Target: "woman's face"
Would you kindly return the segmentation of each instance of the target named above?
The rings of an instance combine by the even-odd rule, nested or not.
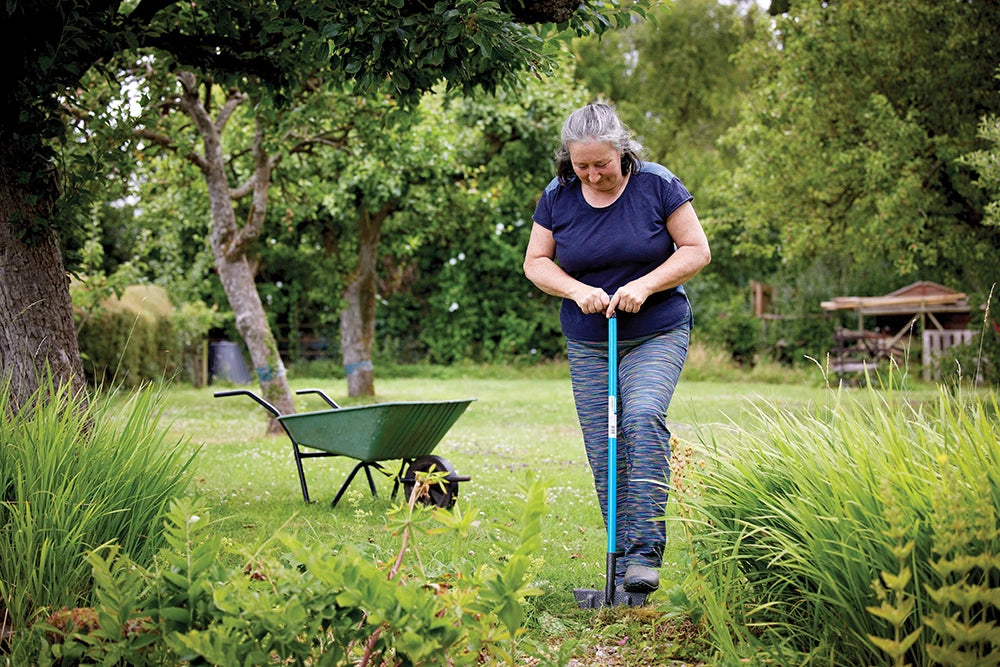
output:
[[[621,152],[610,143],[597,141],[587,142],[570,142],[567,147],[574,172],[584,185],[599,192],[613,192],[620,186],[623,176],[621,169]]]

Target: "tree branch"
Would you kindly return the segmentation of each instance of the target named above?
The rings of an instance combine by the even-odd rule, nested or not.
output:
[[[230,90],[229,94],[216,120],[215,125],[216,129],[220,134],[224,129],[226,124],[232,114],[238,106],[248,99],[248,95],[244,93],[234,90]]]
[[[312,153],[313,147],[320,145],[337,149],[342,148],[348,144],[347,135],[353,125],[341,128],[339,136],[330,136],[335,133],[327,133],[310,137],[302,138],[294,144],[287,154]],[[258,168],[242,185],[229,190],[230,198],[234,200],[241,199],[252,192],[258,177]],[[269,174],[281,163],[285,154],[278,154],[267,157],[268,165],[267,170]],[[256,157],[257,144],[256,140],[254,149]]]
[[[181,153],[171,137],[147,128],[137,128],[132,132],[138,137],[145,139],[158,146],[179,155],[193,164],[203,171],[208,167],[207,161],[200,155],[196,152],[192,151],[185,154]]]
[[[64,99],[60,101],[60,105],[63,110],[72,117],[77,120],[86,122],[90,117],[90,112],[68,102],[68,101]]]
[[[391,214],[397,210],[399,202],[397,199],[388,200],[373,217],[373,223],[380,228],[385,219]]]
[[[194,73],[189,71],[183,71],[178,73],[177,77],[182,87],[182,94],[180,100],[181,105],[195,123],[200,133],[205,136],[215,133],[215,128],[207,111],[198,96],[197,81]]]
[[[256,178],[256,173],[255,173],[240,186],[236,188],[231,188],[229,191],[230,198],[235,201],[244,197],[252,192]]]
[[[191,36],[179,33],[167,33],[157,35],[143,35],[142,45],[166,51],[172,54],[182,64],[209,70],[244,73],[260,77],[267,81],[280,84],[286,80],[287,74],[267,56],[245,54],[267,52],[262,44],[252,44],[238,40],[221,38],[217,35],[203,35]]]
[[[348,143],[347,137],[348,131],[346,128],[341,136],[331,136],[331,133],[302,138],[289,150],[289,154],[306,153],[312,153],[314,147],[320,145],[337,149],[345,147]]]
[[[247,221],[239,231],[233,242],[232,248],[243,253],[259,236],[262,230],[266,215],[268,203],[268,191],[270,186],[272,162],[266,152],[264,145],[264,128],[261,120],[258,116],[253,146],[254,164],[254,173],[249,182],[252,186],[252,202]]]

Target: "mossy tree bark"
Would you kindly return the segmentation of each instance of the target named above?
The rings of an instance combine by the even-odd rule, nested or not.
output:
[[[359,213],[359,247],[358,264],[343,295],[345,307],[341,313],[341,338],[342,356],[350,396],[375,396],[372,360],[372,349],[375,333],[375,322],[377,253],[382,224],[395,207],[395,202],[390,202],[374,213],[362,207]]]
[[[254,281],[254,275],[246,254],[247,248],[260,236],[267,209],[267,200],[274,160],[266,153],[263,143],[263,130],[259,120],[253,146],[254,172],[249,182],[240,188],[230,189],[225,169],[222,136],[226,123],[236,107],[247,100],[246,94],[231,92],[214,120],[200,99],[196,76],[188,71],[179,75],[183,90],[180,101],[183,110],[194,122],[202,138],[204,154],[189,156],[200,168],[207,184],[211,209],[212,227],[210,238],[217,272],[234,315],[236,326],[246,345],[259,380],[263,397],[283,414],[295,413],[294,401],[287,381],[285,368]],[[233,201],[247,195],[253,196],[248,219],[242,227],[237,224]],[[274,434],[283,430],[279,422],[270,416],[268,432]]]

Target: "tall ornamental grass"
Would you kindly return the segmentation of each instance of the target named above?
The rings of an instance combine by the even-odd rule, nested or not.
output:
[[[830,393],[825,405],[792,413],[771,405],[748,415],[725,443],[713,437],[715,451],[702,463],[675,471],[675,495],[694,564],[693,585],[709,631],[724,665],[747,659],[769,664],[876,665],[969,665],[1000,664],[1000,630],[993,625],[1000,615],[1000,542],[997,525],[1000,491],[1000,425],[997,394],[939,393],[924,403],[912,401],[895,390]]]
[[[9,384],[0,385],[0,483],[0,601],[7,611],[0,610],[0,619],[16,632],[42,611],[85,604],[92,586],[91,569],[84,557],[87,552],[105,544],[115,542],[137,562],[148,562],[162,545],[162,517],[170,499],[182,493],[188,483],[191,458],[184,455],[182,443],[168,441],[165,428],[160,428],[159,398],[153,389],[144,389],[123,398],[113,392],[95,397],[88,403],[74,398],[66,385],[57,388],[49,380],[21,410],[12,410]]]

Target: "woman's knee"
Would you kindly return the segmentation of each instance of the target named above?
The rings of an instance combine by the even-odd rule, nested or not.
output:
[[[647,403],[625,408],[620,420],[620,426],[625,433],[639,435],[664,433],[669,436],[666,424],[666,414],[662,407],[657,405]]]

